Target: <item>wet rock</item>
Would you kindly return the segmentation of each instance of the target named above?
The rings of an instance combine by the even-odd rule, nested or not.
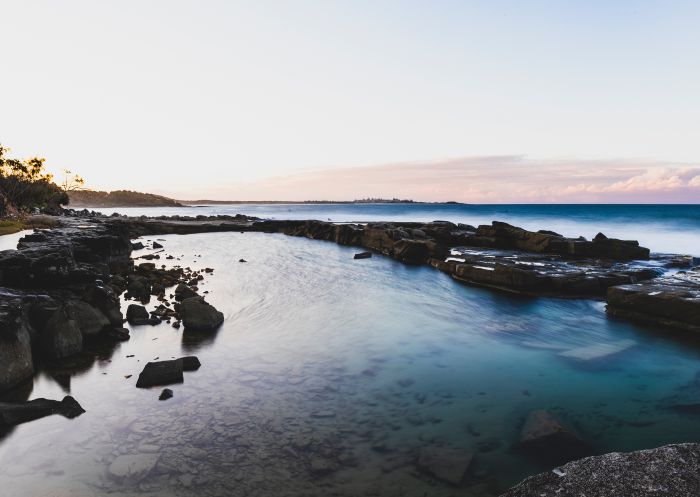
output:
[[[139,376],[136,385],[137,388],[146,388],[156,386],[166,385],[183,382],[183,361],[177,360],[171,360],[147,363],[143,370]]]
[[[424,264],[432,254],[431,242],[423,240],[417,240],[403,239],[395,242],[393,249],[393,257],[407,264],[411,264],[415,265],[420,264]]]
[[[21,299],[0,300],[0,391],[4,391],[17,385],[26,379],[31,377],[33,373],[33,363],[30,332],[22,315]]]
[[[151,318],[147,310],[144,306],[136,304],[130,304],[127,309],[126,316],[129,323],[133,325],[150,325],[159,324],[160,320],[157,318]]]
[[[518,448],[525,452],[533,458],[547,464],[561,464],[591,454],[591,448],[563,425],[550,413],[545,410],[535,410],[529,414],[521,431]]]
[[[176,300],[180,301],[199,296],[193,289],[183,283],[179,283],[174,292]]]
[[[127,286],[127,297],[146,302],[150,299],[151,291],[151,285],[148,279],[144,277],[136,275],[131,275],[129,278],[129,282]]]
[[[123,320],[123,316],[121,312],[121,307],[119,298],[112,289],[106,286],[97,285],[93,284],[88,286],[83,295],[83,300],[102,312],[109,321],[112,326],[121,327]]]
[[[356,259],[364,259],[371,258],[372,256],[372,252],[359,252],[361,253],[356,253],[353,258]]]
[[[48,359],[60,359],[68,357],[81,351],[82,350],[83,340],[81,332],[76,322],[69,317],[64,307],[60,307],[51,317],[42,331],[40,339],[42,352]]]
[[[185,329],[196,331],[202,331],[213,330],[222,324],[224,320],[223,314],[199,296],[181,301],[179,308],[179,313]]]
[[[453,485],[459,485],[464,478],[473,458],[473,454],[469,450],[438,447],[425,447],[420,450],[418,461],[418,467],[422,470],[439,479]]]
[[[153,248],[155,249],[159,249],[163,248],[163,245],[156,241],[154,241],[152,245]]]
[[[20,403],[0,402],[0,426],[7,427],[34,420],[54,414],[58,414],[70,419],[74,418],[86,412],[72,396],[67,396],[61,401],[51,400],[42,398]]]
[[[183,371],[189,372],[198,370],[201,366],[199,359],[195,356],[185,356],[180,359],[182,362]]]
[[[167,400],[173,397],[173,395],[174,395],[172,390],[165,388],[167,389],[163,389],[159,397],[159,400],[164,401],[162,400]]]
[[[75,300],[69,301],[66,305],[66,310],[69,317],[75,321],[84,339],[95,337],[111,325],[110,321],[101,311],[84,301]]]
[[[700,331],[700,271],[693,270],[641,283],[617,286],[609,288],[607,292],[607,310],[610,315],[639,322],[665,326],[694,331]]]
[[[144,244],[142,242],[138,241],[139,242],[133,242],[131,245],[132,250],[136,251],[137,250],[141,250],[145,248]]]
[[[143,480],[153,471],[157,464],[160,457],[159,454],[154,454],[142,453],[140,454],[135,454],[121,455],[114,460],[108,468],[108,472],[111,477],[121,483],[135,484]]]
[[[574,497],[584,496],[589,497],[630,496],[639,497],[695,497],[700,495],[700,444],[677,444],[658,448],[627,453],[611,453],[587,458],[571,462],[555,470],[530,477],[504,493],[501,497],[522,497],[543,496]]]

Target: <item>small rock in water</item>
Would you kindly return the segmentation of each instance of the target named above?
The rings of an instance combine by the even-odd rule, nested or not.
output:
[[[246,260],[241,258],[240,260],[239,258],[239,262],[242,263],[248,262]]]
[[[591,448],[555,418],[552,414],[545,410],[535,410],[529,414],[522,429],[518,446],[533,457],[548,464],[559,464],[583,457],[591,454]]]
[[[151,362],[147,363],[143,370],[140,374],[136,386],[139,388],[145,388],[149,387],[183,382],[183,366],[182,361],[176,360],[168,360],[170,361]]]
[[[139,482],[148,476],[155,467],[159,459],[159,454],[144,454],[137,454],[121,455],[115,459],[109,467],[108,472],[112,478],[120,482],[133,484]]]
[[[459,485],[464,478],[473,458],[473,454],[469,451],[464,449],[459,449],[436,447],[427,447],[421,449],[418,461],[418,467],[439,479],[454,485]]]
[[[161,401],[169,399],[173,397],[173,391],[170,389],[166,389],[168,388],[164,389],[163,390],[160,395],[159,398]]]
[[[365,259],[373,257],[371,252],[362,252],[354,255],[354,259]]]
[[[180,359],[182,362],[183,371],[189,372],[198,370],[201,366],[199,359],[195,356],[185,356]]]
[[[157,249],[162,248],[163,248],[163,245],[155,241],[154,241],[152,246]]]
[[[320,411],[312,412],[311,417],[316,418],[331,418],[336,416],[335,412],[331,410],[324,410]]]

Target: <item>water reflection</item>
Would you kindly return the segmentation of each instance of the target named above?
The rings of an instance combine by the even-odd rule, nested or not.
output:
[[[96,348],[70,365],[44,365],[25,396],[59,398],[69,389],[88,412],[75,420],[53,417],[18,426],[0,444],[0,481],[12,496],[100,495],[453,495],[457,490],[418,467],[421,452],[426,446],[469,450],[474,456],[458,493],[468,495],[493,495],[522,477],[546,467],[515,449],[528,413],[546,408],[597,452],[638,449],[672,442],[700,440],[700,427],[690,408],[672,407],[700,402],[697,341],[672,339],[665,333],[607,319],[600,302],[522,298],[460,285],[428,267],[407,267],[383,257],[353,262],[353,248],[277,235],[229,233],[163,237],[166,250],[176,254],[205,254],[190,265],[217,269],[204,283],[210,301],[228,317],[217,333],[193,334],[165,325],[131,327],[131,340],[109,349]],[[135,389],[136,378],[147,361],[179,357],[185,353],[198,355],[203,367],[186,375],[184,384],[172,386],[175,398],[158,402],[159,389]]]

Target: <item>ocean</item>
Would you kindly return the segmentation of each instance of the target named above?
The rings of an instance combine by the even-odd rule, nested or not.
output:
[[[386,256],[354,261],[355,248],[278,234],[246,233],[157,236],[167,253],[182,259],[158,262],[216,270],[203,281],[208,300],[225,314],[225,324],[215,333],[190,333],[167,325],[130,327],[132,339],[70,368],[37,373],[29,398],[74,396],[88,412],[71,421],[57,415],[21,425],[0,439],[0,479],[4,495],[19,497],[129,495],[161,496],[280,495],[493,496],[528,475],[552,468],[516,449],[525,417],[534,410],[547,409],[597,453],[649,448],[675,442],[700,442],[699,415],[673,406],[700,403],[700,340],[692,335],[610,319],[602,301],[519,297],[460,284],[433,268],[406,266]],[[311,218],[347,221],[443,219],[472,224],[501,220],[532,229],[551,229],[566,235],[593,237],[599,230],[610,236],[637,239],[657,252],[700,253],[700,206],[478,206],[444,205],[335,205],[246,205],[151,209],[119,209],[130,214],[246,214],[269,218]],[[146,361],[197,354],[203,366],[173,387],[174,399],[158,401],[159,389],[135,389],[135,380]],[[420,471],[416,464],[421,449],[437,446],[463,449],[474,454],[467,477],[459,490]],[[582,351],[617,346],[620,352],[595,360],[586,359]],[[116,462],[129,455],[133,470],[126,478]]]
[[[118,208],[94,209],[109,214],[116,212],[131,215],[234,215],[238,213],[270,219],[314,219],[338,222],[397,221],[423,221],[444,220],[472,225],[489,224],[494,220],[503,221],[531,230],[548,229],[570,237],[584,236],[590,239],[600,231],[610,237],[639,240],[641,244],[659,253],[687,253],[700,257],[700,205],[597,204],[533,205],[522,204],[510,205],[419,204],[237,204],[193,206],[174,208]]]

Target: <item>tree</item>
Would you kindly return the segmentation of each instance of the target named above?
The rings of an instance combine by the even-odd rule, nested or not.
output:
[[[45,159],[36,157],[24,160],[15,159],[7,157],[8,149],[0,145],[0,216],[5,216],[9,214],[18,214],[28,211],[33,208],[47,209],[51,211],[59,210],[61,204],[67,204],[69,200],[67,193],[53,182],[53,176],[45,171],[44,166]]]
[[[83,178],[77,174],[72,173],[69,169],[64,169],[64,182],[62,186],[64,191],[76,191],[84,189],[84,184],[85,182]]]

